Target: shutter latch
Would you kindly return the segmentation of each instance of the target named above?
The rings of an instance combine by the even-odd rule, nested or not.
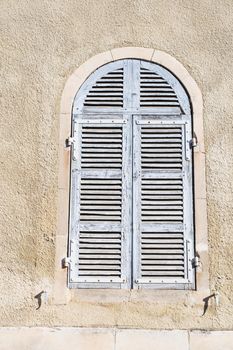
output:
[[[68,268],[70,263],[71,263],[71,257],[66,257],[62,259],[62,268]]]
[[[74,137],[69,136],[66,140],[66,147],[70,147],[73,143],[74,145],[75,140]]]

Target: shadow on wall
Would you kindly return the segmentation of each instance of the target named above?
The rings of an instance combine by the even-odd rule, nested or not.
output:
[[[36,309],[37,310],[39,310],[42,304],[42,302],[43,300],[45,304],[47,300],[47,292],[43,290],[42,291],[33,297],[36,299],[37,299],[38,305]]]

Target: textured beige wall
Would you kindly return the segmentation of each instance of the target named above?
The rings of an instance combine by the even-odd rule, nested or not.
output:
[[[233,329],[233,258],[233,217],[232,213],[233,189],[232,181],[233,169],[233,120],[232,116],[233,104],[232,86],[233,82],[233,0],[199,0],[195,1],[183,0],[115,0],[0,0],[1,39],[0,46],[1,65],[0,168],[0,215],[1,278],[0,283],[0,325],[87,326],[117,326],[142,328],[182,328]],[[97,53],[121,46],[139,46],[156,48],[176,57],[186,68],[197,82],[203,94],[204,104],[204,121],[207,158],[207,181],[211,291],[219,291],[221,304],[217,307],[211,304],[203,317],[203,303],[184,302],[182,297],[174,303],[171,291],[169,299],[157,302],[147,294],[138,300],[137,293],[129,293],[128,298],[107,298],[107,291],[97,300],[88,295],[85,302],[76,297],[66,305],[53,306],[51,298],[54,281],[54,265],[57,201],[58,147],[59,108],[62,91],[68,77],[78,66]],[[43,290],[48,291],[48,303],[42,301],[41,309],[37,310],[37,300],[33,297]]]

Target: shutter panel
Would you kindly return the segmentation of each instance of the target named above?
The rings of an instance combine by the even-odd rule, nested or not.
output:
[[[192,286],[193,280],[193,273],[191,265],[193,254],[190,244],[193,236],[192,227],[192,202],[191,183],[192,179],[191,172],[191,153],[188,142],[191,138],[189,122],[166,120],[145,119],[137,117],[134,124],[134,199],[134,240],[135,244],[134,255],[134,273],[135,286],[169,288],[188,288]]]
[[[72,182],[71,235],[71,242],[70,253],[71,257],[70,286],[82,288],[118,288],[126,287],[129,280],[126,262],[127,241],[124,235],[124,229],[127,229],[127,212],[129,205],[126,201],[127,191],[124,174],[126,169],[127,155],[127,146],[126,142],[127,122],[121,117],[109,120],[105,117],[91,118],[79,116],[75,121],[74,133],[75,141],[75,146],[73,150]]]

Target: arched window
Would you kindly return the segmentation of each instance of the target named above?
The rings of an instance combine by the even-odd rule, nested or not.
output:
[[[71,171],[70,221],[69,244],[70,267],[68,277],[68,283],[70,288],[140,288],[193,289],[195,280],[193,264],[194,250],[192,151],[192,118],[190,102],[187,93],[177,78],[169,71],[158,64],[136,59],[125,59],[112,62],[102,66],[89,76],[77,93],[73,105],[72,124],[73,136]]]

